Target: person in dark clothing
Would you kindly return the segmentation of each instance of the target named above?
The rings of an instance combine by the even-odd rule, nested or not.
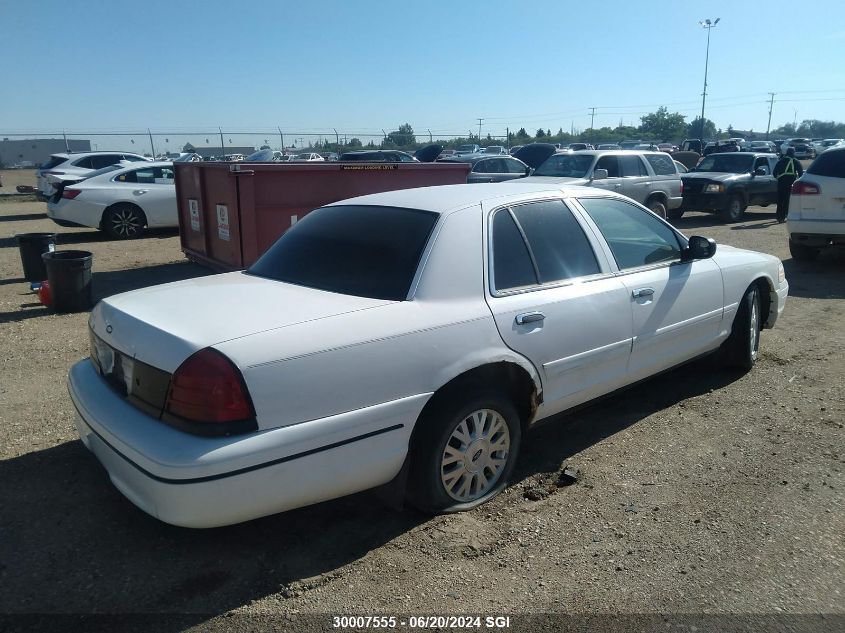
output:
[[[794,157],[795,151],[793,147],[789,147],[783,157],[777,162],[773,174],[777,180],[778,186],[778,192],[776,216],[779,223],[785,222],[788,211],[791,188],[795,180],[803,174],[803,169],[800,162]]]

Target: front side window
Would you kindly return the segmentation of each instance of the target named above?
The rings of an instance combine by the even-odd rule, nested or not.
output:
[[[397,301],[406,300],[421,257],[439,215],[428,211],[374,206],[351,205],[320,208],[308,214],[281,236],[247,272],[251,274],[283,282],[341,294]]]
[[[676,234],[671,228],[646,211],[632,204],[619,200],[607,198],[582,198],[578,201],[596,224],[609,246],[620,270],[630,269],[663,262],[680,260],[681,253],[680,244]]]
[[[128,161],[135,162],[146,162],[146,159],[137,155],[125,154],[124,156],[123,154],[123,159]]]
[[[615,155],[604,155],[599,158],[594,169],[606,169],[608,173],[608,178],[616,178],[621,176],[621,172],[619,164],[619,157]]]
[[[505,158],[504,163],[508,173],[517,174],[525,174],[526,172],[527,166],[521,162],[516,159],[511,159]]]
[[[76,167],[84,169],[99,169],[99,167],[93,167],[92,157],[86,157],[75,160],[72,164]]]
[[[94,169],[100,169],[104,167],[118,163],[122,160],[122,155],[97,155],[91,157],[91,163]]]

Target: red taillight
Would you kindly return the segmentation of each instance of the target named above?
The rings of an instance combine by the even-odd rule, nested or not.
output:
[[[680,193],[683,194],[684,190],[684,185],[683,180],[681,180],[680,189]]]
[[[184,361],[172,376],[165,408],[166,412],[190,421],[215,423],[240,421],[254,417],[252,406],[240,372],[229,359],[219,352],[211,348],[206,348],[197,352]]]
[[[78,195],[82,193],[82,190],[65,188],[62,193],[62,198],[69,199],[75,199]]]
[[[803,181],[800,180],[793,183],[791,191],[791,195],[819,195],[821,191],[819,185],[811,182]]]

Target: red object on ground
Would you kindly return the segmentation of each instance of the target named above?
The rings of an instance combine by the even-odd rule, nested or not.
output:
[[[470,167],[469,163],[376,163],[354,162],[276,163],[229,163],[196,162],[192,163],[175,163],[175,177],[181,247],[188,258],[218,270],[237,270],[250,266],[291,226],[312,210],[332,202],[367,194],[426,186],[465,183]]]
[[[43,305],[48,307],[52,307],[52,294],[50,288],[49,282],[45,280],[41,284],[41,286],[38,291],[38,297],[40,301]]]

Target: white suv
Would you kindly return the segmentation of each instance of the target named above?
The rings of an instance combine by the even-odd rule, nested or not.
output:
[[[45,177],[49,175],[77,175],[82,176],[104,167],[124,161],[148,161],[152,160],[135,153],[102,151],[102,152],[68,153],[59,153],[51,155],[50,159],[42,165],[36,172],[36,186],[38,200],[47,201],[54,193],[51,182]]]
[[[836,245],[845,245],[845,147],[829,149],[817,157],[802,176],[792,186],[787,224],[790,251],[794,259],[801,260],[815,259],[821,249]]]

